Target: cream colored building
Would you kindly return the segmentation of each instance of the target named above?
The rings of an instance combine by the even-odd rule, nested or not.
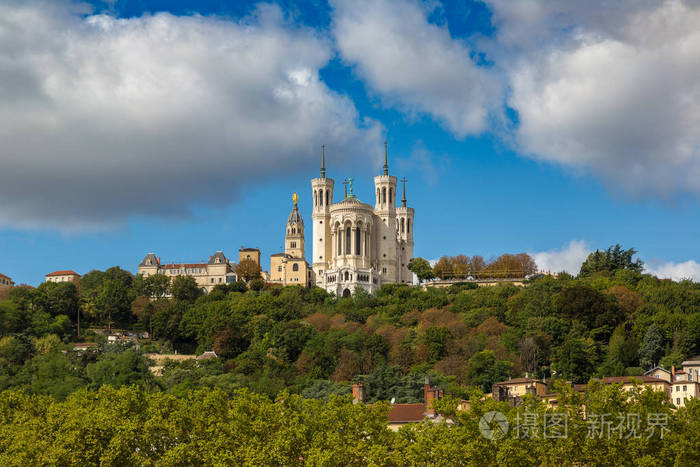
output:
[[[1,273],[0,274],[0,286],[14,286],[15,284],[13,280],[9,277]]]
[[[361,288],[371,293],[387,283],[413,283],[413,275],[408,269],[408,262],[413,255],[414,210],[406,205],[405,180],[401,205],[397,208],[397,178],[389,173],[386,146],[383,174],[374,177],[375,193],[375,202],[374,206],[362,202],[355,196],[351,178],[342,201],[334,202],[334,180],[326,177],[325,154],[322,154],[322,164],[320,178],[312,179],[313,211],[312,279],[316,285],[340,296],[349,296],[354,290]]]
[[[208,262],[192,263],[177,263],[161,264],[160,259],[153,253],[149,253],[140,264],[138,273],[146,277],[156,274],[164,274],[172,280],[176,277],[181,276],[192,276],[195,280],[198,286],[205,292],[211,292],[217,284],[226,284],[237,281],[237,277],[235,273],[236,264],[229,261],[220,250],[218,251],[210,257]]]
[[[50,273],[46,275],[46,282],[69,282],[78,283],[81,277],[80,274],[70,270],[63,271],[57,271]]]
[[[285,234],[285,252],[271,255],[270,276],[270,282],[286,285],[300,285],[305,287],[310,285],[312,277],[312,272],[305,258],[305,244],[304,223],[297,204],[298,200],[296,192],[293,197],[293,208],[288,217]]]

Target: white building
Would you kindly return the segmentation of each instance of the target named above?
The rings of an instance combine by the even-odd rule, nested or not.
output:
[[[407,207],[404,178],[401,205],[397,208],[397,177],[389,175],[386,145],[383,174],[374,177],[375,203],[374,207],[359,200],[354,193],[351,178],[347,183],[344,197],[340,202],[334,203],[334,180],[326,177],[325,154],[322,154],[321,177],[311,180],[313,199],[313,250],[312,267],[315,284],[339,296],[348,296],[359,287],[373,293],[385,283],[412,283],[413,274],[408,270],[408,262],[413,256],[414,208]]]
[[[216,285],[222,284],[226,284],[237,281],[237,277],[235,273],[236,264],[229,261],[220,250],[210,257],[208,262],[192,263],[177,263],[161,264],[160,259],[153,253],[148,253],[139,266],[138,272],[145,277],[156,274],[163,274],[170,278],[172,282],[177,276],[190,276],[194,278],[197,284],[203,292],[207,293],[212,291]]]

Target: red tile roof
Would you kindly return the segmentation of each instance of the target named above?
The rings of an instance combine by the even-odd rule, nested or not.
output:
[[[62,276],[71,275],[80,276],[79,274],[71,270],[65,270],[61,271],[57,271],[47,274],[46,277],[55,276]]]
[[[206,263],[202,262],[203,263],[173,263],[162,265],[159,267],[162,269],[168,269],[191,268],[196,268],[207,267]]]
[[[388,414],[388,419],[390,423],[400,423],[421,422],[425,417],[425,403],[413,403],[411,404],[393,404]]]
[[[12,279],[9,277],[1,273],[0,274],[0,278],[4,278],[11,281]]]

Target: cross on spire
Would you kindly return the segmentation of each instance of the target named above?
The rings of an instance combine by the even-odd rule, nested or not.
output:
[[[384,160],[383,173],[384,175],[388,175],[388,142],[386,141],[384,142],[385,148],[385,155]]]
[[[322,161],[320,173],[321,173],[321,178],[326,178],[325,159],[325,144],[323,144],[322,147]]]
[[[406,191],[405,184],[407,180],[404,176],[400,181],[402,182],[403,193],[402,202],[402,207],[406,207],[407,203],[406,196]]]

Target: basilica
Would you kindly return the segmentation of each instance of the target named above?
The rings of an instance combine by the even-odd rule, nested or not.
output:
[[[413,274],[408,270],[408,263],[413,254],[414,209],[407,206],[405,187],[405,179],[403,179],[402,200],[397,208],[397,178],[389,173],[386,142],[383,172],[374,178],[375,192],[374,206],[363,202],[354,194],[352,179],[346,181],[343,199],[334,203],[334,179],[326,177],[325,154],[323,150],[320,177],[311,180],[313,203],[313,236],[311,268],[311,282],[339,296],[348,296],[359,287],[373,294],[384,283],[412,283]]]

